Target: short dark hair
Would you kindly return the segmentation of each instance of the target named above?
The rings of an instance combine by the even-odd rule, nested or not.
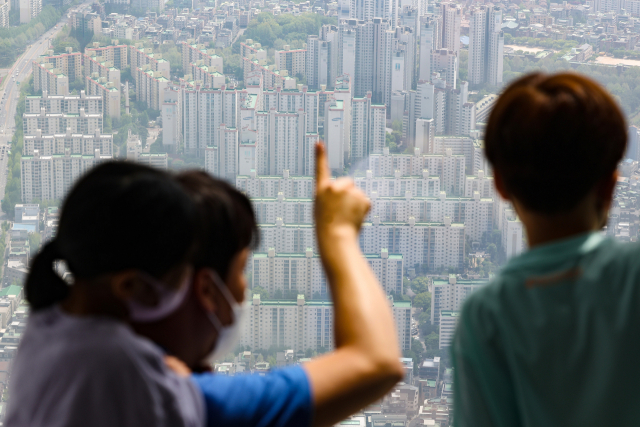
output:
[[[194,263],[194,268],[213,268],[224,281],[227,276],[231,262],[236,255],[246,248],[255,248],[259,241],[259,232],[255,215],[250,200],[243,194],[226,182],[213,177],[205,172],[193,170],[181,173],[177,177],[178,181],[193,199],[200,214],[200,223],[198,235],[198,247]]]
[[[612,174],[625,152],[627,137],[625,119],[620,109],[612,97],[594,81],[576,73],[562,73],[549,75],[538,72],[521,78],[510,85],[499,98],[491,113],[485,135],[485,153],[492,166],[502,177],[506,190],[526,208],[539,213],[550,214],[565,212],[573,208],[601,181]]]
[[[192,200],[172,176],[165,172],[135,163],[120,161],[110,161],[96,166],[77,181],[64,201],[56,237],[42,248],[32,263],[25,287],[27,299],[34,310],[43,309],[62,301],[69,294],[69,287],[53,270],[53,261],[64,260],[75,277],[82,279],[94,279],[103,275],[130,269],[139,269],[157,278],[161,278],[172,269],[189,262],[193,252],[198,213]]]

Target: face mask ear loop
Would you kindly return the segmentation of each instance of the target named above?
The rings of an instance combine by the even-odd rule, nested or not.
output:
[[[235,311],[234,313],[233,307],[239,304],[233,296],[227,287],[221,279],[215,270],[210,270],[210,275],[213,281],[218,289],[223,295],[227,302],[229,306],[232,319],[232,323],[237,321]],[[218,326],[222,327],[221,322],[217,318],[215,315]]]

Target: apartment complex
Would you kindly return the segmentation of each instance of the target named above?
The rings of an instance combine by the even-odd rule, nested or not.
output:
[[[327,286],[327,280],[321,264],[319,254],[313,252],[313,248],[307,248],[301,253],[276,253],[275,249],[271,248],[265,253],[253,253],[250,263],[250,269],[252,281],[252,288],[258,286],[266,290],[272,295],[279,290],[284,295],[295,295],[302,294],[309,299],[327,298],[330,292]],[[365,258],[378,278],[385,292],[402,294],[403,288],[403,256],[398,254],[391,254],[384,248],[377,254],[365,254]]]
[[[90,95],[101,96],[105,114],[112,118],[119,118],[121,109],[120,104],[121,97],[119,87],[115,82],[111,81],[106,77],[98,77],[98,73],[94,73],[91,77],[86,77],[86,86],[87,94]]]
[[[247,302],[249,313],[243,325],[240,344],[251,347],[254,351],[268,349],[272,347],[290,348],[297,352],[309,349],[316,351],[331,350],[335,347],[333,335],[333,304],[327,301],[309,300],[303,295],[299,295],[296,300],[264,301],[256,293],[251,301]],[[390,300],[391,307],[396,325],[401,350],[410,350],[410,327],[411,303],[402,301],[394,302]]]
[[[211,72],[216,71],[219,73],[223,73],[223,58],[215,54],[215,49],[207,49],[204,44],[195,44],[192,39],[182,43],[182,62],[183,70],[189,70],[192,64],[198,63],[200,60],[204,66],[208,67]]]
[[[124,44],[122,45],[118,44],[118,39],[113,39],[111,45],[100,47],[98,42],[93,42],[92,47],[86,46],[84,53],[85,55],[93,57],[102,57],[107,61],[111,61],[114,67],[121,70],[129,66],[128,52],[129,46]]]
[[[460,310],[465,299],[469,295],[487,284],[488,280],[461,280],[450,274],[448,280],[434,279],[430,286],[431,298],[431,323],[439,325],[442,318],[442,311],[456,312]],[[450,323],[451,319],[445,320]]]
[[[491,85],[497,86],[502,84],[503,72],[503,55],[504,37],[501,26],[502,24],[502,8],[489,5],[482,5],[473,9],[470,20],[469,39],[469,54],[468,58],[469,70],[468,74],[470,84],[477,84],[487,83]]]
[[[24,135],[36,135],[39,129],[45,135],[50,135],[62,133],[66,133],[69,128],[72,133],[89,134],[93,134],[97,130],[102,132],[103,126],[103,117],[102,113],[86,113],[82,107],[78,113],[50,113],[43,109],[40,113],[25,113],[23,116],[23,127]]]
[[[101,155],[109,156],[113,155],[113,134],[102,134],[97,130],[92,134],[74,134],[69,130],[65,133],[49,135],[44,135],[41,131],[37,131],[35,135],[24,135],[23,156],[33,156],[36,150],[38,151],[41,156],[51,156],[55,154],[64,154],[68,149],[72,153],[86,156],[90,156],[94,155],[96,149],[100,151]]]
[[[291,50],[289,45],[284,45],[282,50],[275,52],[275,61],[276,69],[281,70],[287,70],[290,76],[305,75],[306,69],[306,57],[307,49],[299,49]]]
[[[163,71],[153,71],[148,63],[141,68],[137,68],[135,72],[136,80],[136,94],[138,100],[146,103],[149,108],[157,110],[160,110],[164,100],[165,87],[166,89],[170,82]]]
[[[80,52],[72,52],[72,48],[68,47],[66,53],[62,54],[56,55],[50,50],[43,55],[34,60],[32,64],[34,88],[36,91],[41,90],[53,95],[68,95],[69,91],[69,83],[82,78],[82,61]]]
[[[94,155],[71,154],[71,149],[66,149],[64,154],[56,154],[48,156],[41,156],[38,150],[34,150],[33,155],[21,157],[21,176],[22,202],[29,203],[35,200],[61,200],[77,179],[91,168],[103,161],[111,160],[112,156],[100,155],[100,149],[95,149]]]
[[[87,95],[85,91],[80,91],[80,95],[53,95],[44,90],[42,96],[27,96],[25,99],[25,113],[30,114],[40,114],[43,108],[48,113],[79,114],[81,109],[89,114],[100,114],[103,110],[103,99],[99,96],[93,96]]]

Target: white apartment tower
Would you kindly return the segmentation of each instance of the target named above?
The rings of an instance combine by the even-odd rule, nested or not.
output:
[[[442,29],[442,47],[452,51],[459,55],[460,47],[461,26],[462,10],[460,6],[453,3],[441,3]]]
[[[376,105],[371,102],[371,94],[369,93],[364,97],[360,98],[354,97],[352,101],[351,114],[352,119],[351,124],[351,145],[350,156],[353,164],[357,165],[359,161],[367,159],[372,154],[381,154],[385,146],[386,139],[386,107],[383,105]],[[358,169],[365,169],[364,165]]]
[[[344,74],[351,74],[354,97],[365,97],[368,91],[372,93],[372,103],[389,105],[391,93],[391,61],[393,46],[394,31],[392,31],[388,20],[377,17],[370,21],[357,21],[353,19],[341,22],[341,26],[338,33],[341,40],[339,49],[342,53],[342,61],[339,65],[338,72]],[[346,54],[354,54],[353,71],[350,70],[351,64],[350,59]],[[352,49],[350,45],[355,38],[355,44]]]
[[[419,56],[420,60],[419,67],[419,72],[418,81],[430,81],[433,71],[431,63],[432,55],[433,51],[440,49],[441,45],[441,40],[442,34],[441,30],[442,20],[440,16],[430,14],[421,17],[420,22],[420,49]]]
[[[0,28],[8,28],[9,26],[9,18],[10,4],[8,0],[0,0]]]
[[[20,23],[28,23],[34,18],[38,16],[42,10],[42,0],[19,0]]]
[[[502,84],[503,64],[503,53],[504,37],[501,29],[502,21],[502,10],[498,7],[482,5],[477,7],[472,11],[470,21],[469,44],[468,75],[470,84],[481,84],[486,83],[497,86]]]
[[[338,27],[331,25],[323,25],[320,31],[320,36],[310,35],[307,38],[306,73],[307,85],[312,88],[319,88],[322,86],[332,88],[335,81],[338,76],[339,49],[338,34]]]

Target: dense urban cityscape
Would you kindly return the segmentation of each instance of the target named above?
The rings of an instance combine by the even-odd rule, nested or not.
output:
[[[198,167],[233,184],[251,198],[261,233],[260,245],[251,255],[245,270],[250,287],[239,349],[214,365],[217,375],[234,375],[302,363],[333,348],[333,311],[329,289],[319,256],[313,222],[315,143],[324,140],[333,177],[350,176],[373,204],[358,237],[361,250],[387,294],[394,315],[406,376],[388,397],[341,424],[366,427],[431,425],[450,426],[452,410],[452,372],[449,348],[464,297],[486,284],[507,260],[527,249],[526,235],[513,207],[496,194],[491,167],[483,155],[483,134],[490,111],[505,84],[528,71],[576,70],[597,80],[613,94],[629,118],[629,148],[622,164],[608,224],[603,232],[622,241],[636,241],[639,232],[640,132],[640,0],[456,2],[429,0],[328,0],[306,1],[270,0],[205,1],[159,0],[106,0],[101,3],[36,0],[0,0],[0,162],[2,287],[0,291],[0,391],[4,391],[11,377],[11,365],[29,313],[22,288],[31,260],[42,244],[55,237],[61,201],[81,174],[107,159],[127,159],[170,171]]]

